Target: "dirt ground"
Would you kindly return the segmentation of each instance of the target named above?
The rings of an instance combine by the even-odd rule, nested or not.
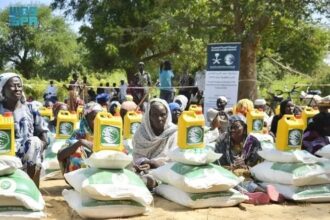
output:
[[[150,212],[144,216],[132,217],[126,219],[142,220],[146,220],[150,219],[155,220],[174,220],[178,219],[201,220],[223,219],[228,220],[252,219],[257,220],[277,219],[284,220],[298,220],[302,219],[307,220],[311,219],[324,220],[330,220],[330,205],[327,203],[311,204],[313,203],[293,203],[291,202],[280,205],[276,204],[257,206],[242,203],[239,207],[198,209],[193,210],[174,203],[157,196],[155,196],[154,203]],[[61,194],[63,189],[69,188],[64,180],[50,180],[41,182],[41,191],[44,197],[46,204],[46,208],[45,212],[48,217],[44,219],[73,220],[78,220],[82,219],[73,211],[71,209],[64,200]]]

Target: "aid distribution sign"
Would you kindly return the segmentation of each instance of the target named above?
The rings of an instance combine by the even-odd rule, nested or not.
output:
[[[209,108],[216,108],[216,101],[219,96],[225,96],[228,100],[227,107],[231,107],[237,102],[238,90],[239,77],[240,59],[240,43],[218,43],[214,44],[209,44],[207,50],[207,70],[205,80],[204,103],[205,114]]]

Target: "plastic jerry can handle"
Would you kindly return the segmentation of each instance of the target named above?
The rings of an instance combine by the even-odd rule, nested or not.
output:
[[[128,112],[129,115],[133,116],[139,114],[136,112]]]
[[[65,111],[66,112],[61,112],[62,115],[69,115],[69,112]]]

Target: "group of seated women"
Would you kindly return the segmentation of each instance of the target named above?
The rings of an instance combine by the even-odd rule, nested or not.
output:
[[[135,171],[140,174],[151,188],[158,184],[147,172],[163,165],[169,161],[168,152],[177,147],[177,120],[179,116],[187,107],[186,100],[181,97],[177,97],[174,102],[169,104],[164,100],[157,98],[151,99],[143,115],[142,122],[132,139],[133,149],[133,160]],[[25,170],[38,186],[43,149],[48,145],[47,133],[49,130],[47,125],[38,113],[33,112],[26,106],[22,81],[18,74],[11,73],[0,74],[0,113],[13,112],[15,124],[16,156],[21,158]],[[219,119],[219,123],[216,123],[219,129],[219,135],[216,140],[215,151],[223,155],[216,163],[234,170],[238,168],[246,169],[258,163],[261,159],[256,152],[261,149],[260,142],[252,135],[247,134],[246,113],[253,108],[253,103],[249,100],[245,99],[238,102],[236,107],[237,111],[231,116],[225,114],[212,116],[212,120]],[[63,173],[69,172],[83,167],[84,158],[89,157],[93,151],[94,120],[98,112],[103,111],[102,106],[94,102],[85,104],[79,129],[75,131],[67,141],[67,145],[58,152],[58,157]],[[313,153],[329,143],[330,129],[330,112],[321,112],[314,117],[313,121],[307,128],[303,137],[303,149]],[[275,136],[278,129],[278,121],[286,114],[293,114],[293,102],[286,100],[281,103],[279,115],[274,116],[271,124],[270,133]],[[53,107],[55,118],[49,127],[53,131],[56,124],[56,116],[59,110],[67,109],[66,104],[58,102]],[[133,103],[123,103],[124,109],[119,113],[122,118],[128,110],[137,108]],[[222,105],[220,110],[225,110]],[[222,125],[226,122],[225,129]]]

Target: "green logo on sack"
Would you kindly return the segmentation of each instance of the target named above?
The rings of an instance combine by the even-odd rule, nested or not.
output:
[[[71,135],[73,132],[73,123],[69,122],[63,122],[59,124],[61,125],[60,126],[59,131],[60,129],[60,134],[67,135]]]
[[[7,191],[14,192],[16,188],[16,184],[14,180],[13,182],[13,180],[8,178],[3,178],[5,179],[0,180],[0,191]]]
[[[2,153],[9,152],[10,150],[10,146],[11,142],[10,137],[10,131],[6,130],[1,130],[0,133],[0,150]]]
[[[303,131],[299,129],[293,129],[289,131],[288,138],[288,145],[289,147],[293,147],[300,146],[302,141],[302,135]]]
[[[101,144],[107,146],[116,146],[120,144],[120,130],[118,127],[110,126],[101,126]]]
[[[135,133],[140,125],[140,123],[138,122],[133,122],[135,123],[131,123],[130,132],[131,134],[135,134]]]
[[[253,119],[252,126],[252,131],[256,131],[257,132],[262,131],[264,122],[262,119],[255,119],[254,121]]]
[[[193,126],[188,128],[187,129],[187,144],[198,144],[203,142],[204,135],[204,131],[202,127],[198,126]]]

